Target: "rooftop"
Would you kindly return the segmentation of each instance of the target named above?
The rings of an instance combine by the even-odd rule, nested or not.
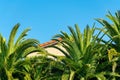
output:
[[[43,43],[44,44],[40,44],[41,47],[45,48],[49,46],[54,45],[58,43],[59,42],[55,40],[51,40],[51,41]],[[63,40],[60,38],[58,38],[58,40]]]

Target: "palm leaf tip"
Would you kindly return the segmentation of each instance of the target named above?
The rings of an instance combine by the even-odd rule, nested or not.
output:
[[[117,13],[120,17],[120,10],[118,10]]]
[[[27,32],[31,30],[32,29],[28,28],[24,30],[20,35],[17,40],[15,44],[16,47],[20,41],[24,40],[24,37],[27,36]]]
[[[11,53],[12,49],[13,49],[14,41],[16,34],[20,25],[18,22],[13,28],[10,34],[9,40],[8,43],[9,50],[8,48],[8,53]]]

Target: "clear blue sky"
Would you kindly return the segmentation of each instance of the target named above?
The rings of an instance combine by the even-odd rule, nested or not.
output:
[[[37,39],[42,43],[50,40],[53,36],[61,31],[61,30],[64,31],[68,32],[68,30],[67,26],[74,26],[74,24],[78,24],[80,27],[82,31],[86,25],[87,24],[89,24],[91,27],[94,22],[97,22],[93,19],[96,18],[104,18],[105,20],[105,15],[106,15],[108,10],[112,12],[113,13],[118,10],[120,10],[120,0],[0,0],[0,32],[4,37],[8,38],[10,31],[12,28],[16,23],[20,23],[21,25],[19,29],[19,32],[24,29],[28,27],[32,28],[28,35],[29,38],[33,38]]]

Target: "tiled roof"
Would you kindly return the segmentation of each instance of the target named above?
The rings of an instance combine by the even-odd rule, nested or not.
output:
[[[49,46],[54,45],[58,43],[58,41],[52,40],[51,41],[43,43],[44,44],[40,44],[41,47],[45,48]],[[58,38],[58,40],[63,40],[60,38]]]

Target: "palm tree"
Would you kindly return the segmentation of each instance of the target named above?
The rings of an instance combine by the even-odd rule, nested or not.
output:
[[[95,36],[94,35],[95,28],[90,28],[87,24],[87,26],[84,30],[83,34],[81,33],[79,28],[78,25],[75,25],[75,30],[71,27],[69,27],[70,33],[71,33],[70,35],[65,32],[61,31],[61,34],[57,34],[54,39],[55,40],[59,41],[61,45],[65,50],[62,49],[57,46],[52,46],[55,48],[61,51],[65,56],[66,57],[57,57],[57,59],[61,59],[61,64],[64,64],[65,65],[64,69],[65,68],[62,76],[62,80],[68,79],[71,80],[78,80],[76,79],[84,80],[88,80],[94,78],[106,79],[105,78],[103,73],[98,73],[100,74],[96,73],[97,64],[98,65],[99,65],[98,61],[102,56],[101,52],[105,52],[106,49],[103,44],[100,44],[100,39],[98,42],[97,38],[99,34]],[[55,38],[59,38],[58,37],[62,38],[62,42],[60,39],[60,41]]]
[[[111,46],[115,48],[119,53],[120,51],[119,47],[120,49],[120,11],[118,11],[114,14],[116,15],[114,17],[109,11],[109,14],[105,16],[107,16],[107,17],[112,23],[109,22],[105,20],[100,18],[96,19],[97,21],[103,25],[104,29],[105,30],[102,30],[109,38],[111,42],[110,44],[113,44]]]
[[[42,57],[44,56],[36,56],[38,57],[31,58],[31,63],[30,67],[31,67],[30,71],[32,80],[62,80],[60,79],[62,74],[63,68],[65,66],[60,65],[59,66],[60,62],[53,60],[55,59],[47,58],[46,56]]]
[[[96,19],[99,23],[103,25],[103,29],[100,30],[105,34],[105,35],[109,37],[109,38],[108,42],[106,39],[102,40],[108,47],[108,60],[110,60],[106,63],[109,64],[107,63],[111,64],[106,68],[110,67],[111,65],[112,69],[108,71],[110,71],[112,72],[112,76],[111,74],[109,74],[111,78],[111,75],[114,79],[118,79],[116,78],[120,77],[120,71],[119,73],[120,68],[119,70],[120,62],[120,11],[118,11],[114,14],[116,15],[114,17],[109,11],[109,14],[105,16],[107,16],[107,17],[111,22],[111,23],[105,20],[100,18]],[[107,71],[108,69],[105,70]]]
[[[25,39],[25,37],[27,34],[27,32],[31,29],[25,29],[16,40],[15,36],[20,25],[21,24],[16,24],[13,28],[10,34],[10,36],[8,41],[8,43],[2,35],[0,35],[0,80],[14,80],[14,78],[19,78],[21,80],[21,79],[23,80],[24,79],[31,80],[29,70],[29,66],[28,66],[30,63],[29,57],[28,59],[26,56],[33,52],[41,52],[41,49],[38,47],[39,41],[38,41],[34,39]]]

